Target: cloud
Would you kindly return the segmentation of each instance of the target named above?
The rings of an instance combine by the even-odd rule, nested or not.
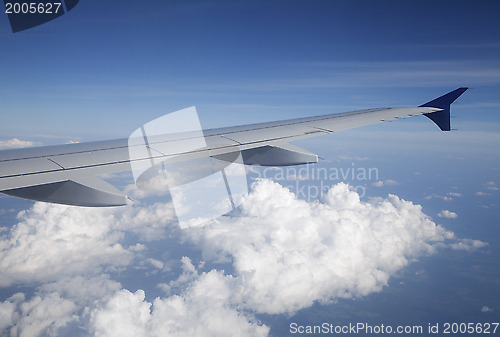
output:
[[[488,246],[488,243],[479,240],[465,239],[461,239],[454,243],[450,244],[450,248],[454,250],[458,250],[471,251],[479,249]]]
[[[433,195],[428,195],[425,197],[424,198],[425,200],[429,200],[433,198],[436,198],[441,199],[445,201],[451,201],[454,199],[452,198],[447,196],[443,196],[435,194],[431,194]],[[453,193],[447,193],[447,195],[453,195]]]
[[[83,305],[91,305],[94,301],[103,297],[120,289],[121,285],[120,283],[110,279],[109,274],[101,273],[98,275],[86,275],[84,274],[76,275],[59,279],[53,282],[43,284],[38,289],[38,295],[43,297],[47,294],[54,294],[56,293],[65,298],[69,298],[76,303]]]
[[[458,217],[458,215],[454,212],[447,210],[442,210],[437,214],[439,218],[440,217],[453,219]]]
[[[184,272],[175,283],[181,284],[187,288],[179,295],[175,295],[165,298],[157,298],[151,303],[145,300],[145,291],[139,290],[134,293],[124,289],[117,292],[106,301],[93,310],[91,314],[91,328],[97,336],[119,337],[128,336],[209,336],[267,336],[269,332],[269,327],[257,323],[253,315],[247,313],[243,314],[237,310],[232,297],[234,292],[234,279],[220,271],[213,270],[209,272],[198,275],[194,267],[189,259],[183,258]],[[186,280],[190,281],[187,285]]]
[[[144,290],[138,290],[134,293],[124,289],[119,291],[100,308],[94,311],[91,319],[96,336],[147,336],[145,325],[149,318],[151,304],[144,301],[145,295]]]
[[[94,272],[98,271],[101,266],[125,266],[132,260],[132,254],[125,249],[118,241],[122,238],[122,233],[112,230],[116,224],[116,220],[110,210],[98,210],[41,203],[36,203],[29,211],[23,211],[18,214],[19,223],[11,229],[8,236],[4,235],[0,241],[0,286],[8,286],[14,284],[34,282],[51,282],[64,276],[73,275],[83,270]]]
[[[16,302],[20,300],[24,300],[24,295],[19,293],[10,298],[6,301],[0,303],[0,332],[4,331],[8,327],[12,326],[14,323],[16,306]]]
[[[487,184],[486,182],[486,189],[492,190],[496,190],[495,191],[499,189],[496,185],[495,182],[491,181],[490,180]]]
[[[494,309],[487,306],[483,306],[481,309],[481,312],[485,313],[489,312],[493,312],[494,310]]]
[[[373,186],[377,187],[390,186],[398,185],[398,182],[394,181],[395,180],[387,179],[389,180],[381,181],[377,181],[373,183]]]
[[[137,203],[131,207],[126,207],[116,214],[116,228],[123,232],[130,232],[138,235],[141,240],[148,241],[155,241],[165,239],[167,229],[171,231],[179,229],[177,228],[175,212],[173,205],[169,202],[155,202],[154,204],[148,205]]]
[[[270,314],[293,313],[316,302],[329,303],[339,298],[361,297],[380,290],[387,285],[390,277],[417,256],[435,252],[438,247],[443,247],[446,240],[454,238],[454,234],[435,224],[423,213],[420,206],[391,195],[386,199],[377,199],[367,203],[360,201],[358,194],[350,190],[348,185],[341,183],[335,186],[329,191],[324,203],[307,202],[296,198],[294,194],[276,183],[263,180],[255,184],[252,191],[243,205],[241,215],[236,218],[222,218],[198,232],[191,232],[194,241],[202,247],[205,258],[216,261],[233,261],[237,278],[242,285],[237,288],[242,290],[233,297],[243,299],[244,306],[250,310]]]
[[[58,329],[64,326],[74,319],[73,314],[77,311],[77,307],[74,302],[60,297],[56,292],[43,297],[37,296],[23,303],[24,297],[22,296],[13,297],[13,302],[7,302],[18,306],[18,318],[11,330],[11,336],[38,336],[44,332],[48,335],[55,335]]]
[[[18,213],[18,224],[0,234],[0,283],[2,287],[16,285],[32,285],[34,289],[30,294],[17,293],[0,303],[0,334],[10,334],[23,336],[93,334],[97,336],[181,336],[192,335],[215,336],[267,336],[270,330],[255,317],[259,314],[292,314],[315,303],[330,303],[340,298],[361,297],[381,290],[388,285],[389,279],[416,258],[444,248],[471,250],[487,246],[483,241],[466,239],[459,240],[424,214],[420,206],[393,196],[361,202],[358,194],[342,183],[332,187],[322,202],[309,202],[299,199],[287,189],[268,180],[259,180],[238,211],[211,221],[206,227],[181,231],[175,228],[174,214],[171,203],[135,204],[123,208],[95,209],[35,203],[31,209]],[[202,253],[205,262],[194,265],[189,257]],[[120,280],[131,281],[143,288],[130,290]],[[153,300],[148,298],[155,291],[163,291],[162,295]],[[182,255],[180,269],[174,265]]]
[[[40,203],[35,203],[32,208],[18,213],[18,223],[8,230],[2,232],[0,236],[0,287],[7,287],[13,285],[35,285],[34,295],[27,300],[22,292],[0,303],[0,334],[6,331],[19,336],[57,335],[60,329],[71,327],[77,329],[86,322],[85,308],[94,307],[99,300],[114,293],[123,287],[120,283],[111,279],[111,275],[128,267],[132,269],[144,262],[155,269],[165,267],[160,260],[147,257],[144,252],[148,250],[144,244],[136,243],[128,248],[123,244],[125,233],[134,234],[143,242],[155,241],[164,237],[165,228],[172,225],[173,213],[169,204],[158,203],[146,206],[138,204],[118,209],[96,209]]]
[[[486,183],[484,188],[490,191],[496,191],[499,189],[493,181],[490,181]],[[480,191],[479,191],[475,193],[477,194],[475,195],[480,196],[490,196],[491,194],[486,192]]]
[[[134,246],[129,249],[121,244],[126,233],[135,233],[141,240],[148,241],[161,240],[165,235],[165,229],[174,227],[175,214],[171,203],[160,203],[144,206],[139,203],[135,205],[118,209],[108,208],[91,208],[68,206],[37,202],[30,210],[19,212],[18,217],[19,222],[7,232],[3,231],[0,237],[0,286],[8,286],[14,284],[34,282],[50,282],[65,276],[79,275],[83,270],[88,274],[98,273],[104,268],[115,270],[130,264],[139,246]],[[159,266],[156,261],[153,265]]]
[[[148,258],[147,261],[149,263],[154,267],[161,270],[162,269],[163,269],[165,265],[164,264],[163,262],[153,258]]]
[[[491,195],[491,194],[480,191],[478,191],[477,193],[476,191],[476,196],[487,196]]]
[[[67,328],[72,325],[77,329],[85,320],[85,312],[89,306],[93,306],[101,298],[120,289],[121,285],[117,282],[110,280],[104,275],[93,277],[87,277],[83,275],[66,278],[42,285],[30,299],[26,299],[24,293],[17,293],[0,304],[0,332],[9,331],[11,336],[26,336],[33,337],[42,335],[59,336],[65,336],[65,333],[60,333],[62,328]]]
[[[448,192],[447,195],[454,197],[462,197],[463,195],[461,193],[455,192]]]
[[[0,140],[0,150],[9,149],[19,148],[32,147],[38,145],[40,145],[40,143],[36,142],[20,140],[16,138],[11,138],[13,139],[5,140]]]

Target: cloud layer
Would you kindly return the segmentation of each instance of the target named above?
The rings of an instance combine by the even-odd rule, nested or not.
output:
[[[423,213],[420,206],[391,195],[386,199],[377,199],[367,203],[361,202],[357,193],[350,190],[348,185],[341,183],[333,187],[328,193],[323,203],[299,200],[288,190],[270,181],[259,181],[243,205],[242,214],[237,218],[223,218],[201,231],[197,239],[207,259],[232,260],[241,285],[241,292],[233,297],[241,298],[247,309],[269,314],[291,313],[311,305],[316,301],[327,303],[339,298],[359,297],[379,291],[388,284],[390,276],[408,264],[410,260],[420,255],[434,252],[447,239],[454,239],[454,234],[437,225]]]
[[[269,180],[259,180],[237,213],[214,220],[203,228],[180,231],[175,228],[173,209],[169,203],[139,204],[119,209],[92,209],[36,203],[30,210],[19,213],[17,224],[0,236],[0,287],[32,284],[35,294],[14,293],[0,304],[0,332],[14,336],[65,335],[126,336],[191,336],[267,336],[270,328],[256,319],[255,314],[292,314],[315,303],[329,303],[340,298],[361,297],[381,290],[389,284],[389,278],[419,256],[433,253],[439,248],[471,250],[485,246],[483,242],[469,239],[459,240],[424,214],[420,206],[392,195],[362,203],[358,194],[342,183],[332,187],[323,201],[308,202],[299,199],[287,189]],[[123,286],[128,278],[140,285],[140,289]],[[202,253],[204,261],[195,266],[192,261]],[[159,288],[164,294],[154,299],[148,297],[148,293],[158,293]],[[172,260],[182,250],[182,260]]]

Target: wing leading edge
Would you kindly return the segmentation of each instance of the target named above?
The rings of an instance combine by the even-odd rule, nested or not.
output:
[[[419,115],[424,115],[429,118],[443,131],[450,131],[450,105],[468,88],[460,88],[417,107],[372,109],[263,123],[206,130],[200,135],[187,133],[171,134],[150,139],[148,146],[149,155],[130,158],[128,139],[0,151],[0,193],[32,200],[82,206],[117,206],[126,204],[128,198],[111,185],[96,177],[96,175],[131,170],[131,164],[153,161],[160,162],[168,160],[178,162],[210,157],[223,160],[236,151],[240,151],[246,165],[277,166],[296,165],[317,162],[318,156],[288,143],[289,141],[327,134],[347,129]],[[196,137],[202,137],[207,146],[183,152],[184,144],[196,142]]]

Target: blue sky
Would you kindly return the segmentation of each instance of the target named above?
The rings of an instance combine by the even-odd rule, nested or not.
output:
[[[37,134],[33,124],[43,133],[96,139],[109,137],[110,128],[100,131],[95,124],[112,126],[113,137],[126,137],[137,125],[163,114],[196,104],[206,126],[251,122],[369,107],[417,104],[459,86],[470,86],[479,90],[460,103],[496,105],[494,87],[498,82],[498,29],[492,2],[470,3],[466,2],[408,3],[402,7],[395,2],[368,3],[364,2],[316,2],[312,5],[301,2],[218,2],[184,3],[152,1],[140,9],[134,1],[89,2],[78,4],[78,10],[49,23],[18,34],[9,34],[8,19],[2,16],[3,62],[8,65],[2,75],[3,108],[11,117],[2,134],[12,136]],[[61,122],[54,125],[52,117]]]
[[[71,12],[52,22],[12,35],[6,16],[0,16],[1,69],[0,93],[3,121],[0,125],[0,141],[18,139],[40,145],[127,137],[139,126],[166,113],[196,105],[203,126],[209,128],[385,106],[417,106],[463,85],[471,88],[452,107],[452,127],[459,130],[443,134],[423,116],[296,142],[325,159],[317,165],[326,169],[377,168],[379,177],[366,180],[344,178],[347,183],[361,188],[361,201],[376,204],[372,198],[387,198],[390,193],[421,207],[423,213],[447,230],[453,231],[458,239],[478,240],[488,244],[475,249],[438,248],[434,254],[402,254],[412,262],[392,273],[386,287],[348,298],[324,294],[298,310],[266,311],[256,304],[239,310],[240,316],[269,327],[271,336],[288,336],[290,322],[309,324],[362,322],[400,324],[424,324],[438,322],[498,322],[500,309],[498,261],[500,257],[499,200],[500,170],[500,44],[499,3],[491,1],[274,1],[195,1],[98,1],[82,1]],[[111,225],[108,212],[102,214],[105,241],[91,241],[103,261],[83,263],[82,271],[91,270],[88,284],[104,284],[102,298],[109,299],[93,307],[68,290],[83,276],[56,270],[36,278],[29,269],[3,270],[7,279],[0,279],[2,308],[21,307],[12,295],[21,291],[28,303],[67,305],[68,310],[55,317],[49,330],[62,337],[71,333],[112,335],[101,324],[120,298],[129,298],[131,305],[152,303],[158,295],[166,304],[176,294],[194,306],[204,307],[188,290],[206,285],[207,278],[231,283],[220,275],[244,279],[237,263],[242,252],[200,236],[185,236],[168,223],[156,226],[142,219],[143,228],[138,228],[127,219],[141,219],[139,208],[114,214],[122,223]],[[0,199],[0,234],[5,243],[27,223],[35,223],[40,242],[50,242],[54,221],[67,221],[73,215],[86,224],[89,214],[33,206],[32,202],[5,197]],[[20,331],[28,326],[27,319],[9,323]],[[229,307],[214,305],[215,313],[239,307],[233,301]],[[322,182],[309,178],[298,183],[314,187]],[[234,220],[234,224],[252,224],[246,215]],[[189,257],[198,275],[189,274],[190,266],[182,257]],[[439,216],[444,209],[456,213],[456,218]],[[413,206],[397,204],[401,209],[417,212]],[[89,226],[87,236],[93,238],[97,229]],[[6,247],[2,254],[4,261],[12,257]],[[140,301],[139,288],[145,291],[145,301]],[[153,214],[169,213],[158,206]],[[92,314],[85,316],[81,308],[87,306]],[[82,319],[64,320],[70,313]],[[151,232],[163,238],[158,241],[151,239]],[[297,181],[277,181],[285,186]],[[170,293],[158,284],[169,284]],[[232,237],[237,242],[246,243],[241,237]],[[21,209],[29,212],[16,218]],[[143,202],[146,212],[153,207]],[[313,282],[310,289],[322,288]],[[203,314],[197,310],[190,317]]]

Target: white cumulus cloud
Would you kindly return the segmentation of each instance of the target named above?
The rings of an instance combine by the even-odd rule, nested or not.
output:
[[[0,302],[0,334],[27,336],[64,336],[75,332],[100,336],[191,336],[267,336],[270,330],[256,318],[256,314],[292,314],[317,302],[329,303],[339,298],[359,297],[382,290],[392,276],[420,255],[433,253],[439,248],[471,250],[488,245],[480,240],[458,239],[423,213],[421,207],[394,195],[362,202],[358,194],[342,183],[332,187],[322,202],[300,200],[286,188],[267,180],[256,182],[238,212],[214,220],[205,227],[181,232],[175,228],[174,211],[170,203],[137,204],[117,209],[95,209],[35,203],[31,209],[18,213],[18,223],[0,233],[0,288],[15,285],[33,285],[34,292],[13,294]],[[121,284],[121,275],[130,275],[143,289],[128,289]],[[175,276],[175,263],[179,261],[179,245],[183,246],[180,273]],[[189,256],[202,254],[205,260],[193,265]],[[151,300],[146,296],[162,289],[164,295]],[[220,262],[231,265],[228,272],[219,267]]]
[[[458,215],[454,212],[447,210],[442,210],[437,214],[439,218],[440,217],[453,219],[458,217]]]
[[[123,266],[128,264],[132,258],[132,254],[125,249],[118,241],[123,235],[119,232],[111,230],[116,223],[114,216],[110,211],[55,205],[44,203],[37,203],[28,211],[23,211],[18,215],[19,223],[12,228],[8,236],[0,237],[0,286],[37,281],[47,282],[56,280],[66,275],[73,275],[83,270],[95,272],[103,265]]]
[[[316,301],[327,303],[336,299],[362,296],[379,291],[388,284],[389,277],[408,264],[410,260],[420,255],[434,252],[447,239],[454,239],[454,234],[435,224],[422,211],[420,206],[391,195],[386,199],[376,199],[370,202],[361,202],[358,194],[350,190],[348,185],[341,183],[331,189],[323,203],[309,202],[297,199],[294,194],[276,183],[263,180],[255,184],[252,191],[243,205],[241,215],[235,218],[221,218],[198,232],[191,233],[202,248],[206,258],[220,261],[233,260],[241,291],[233,296],[243,298],[246,307],[257,312],[276,314],[281,313],[291,313],[311,305]]]
[[[136,268],[134,260],[141,259],[158,269],[162,261],[144,256],[145,245],[138,243],[128,247],[122,244],[125,234],[135,234],[143,242],[163,239],[166,227],[172,226],[173,211],[169,204],[137,205],[116,209],[97,209],[39,203],[35,203],[32,208],[18,213],[18,223],[0,234],[0,287],[7,287],[13,285],[34,285],[34,295],[27,299],[22,292],[0,303],[0,335],[9,332],[14,336],[33,336],[46,335],[57,336],[59,329],[73,323],[78,326],[85,321],[85,309],[94,306],[96,301],[117,291],[122,288],[121,283],[111,279],[111,275],[126,268]]]
[[[117,292],[106,301],[93,310],[91,314],[91,328],[97,336],[115,337],[131,336],[129,337],[144,336],[158,337],[167,336],[175,336],[182,337],[186,336],[229,337],[234,336],[251,337],[268,336],[269,327],[257,323],[252,314],[239,312],[233,298],[235,280],[221,271],[213,270],[207,273],[197,274],[194,267],[189,259],[183,257],[184,267],[184,273],[180,277],[183,281],[178,280],[174,282],[185,286],[185,290],[179,295],[174,295],[164,298],[157,298],[151,303],[146,300],[144,291],[139,290],[134,293],[124,289]],[[189,283],[184,282],[189,279]]]
[[[479,240],[465,239],[461,239],[449,245],[454,250],[458,250],[471,251],[488,246],[488,243]]]
[[[18,313],[16,321],[11,330],[11,336],[38,336],[44,333],[51,336],[56,334],[58,329],[64,326],[76,317],[72,315],[77,311],[77,307],[75,303],[67,299],[61,298],[57,292],[44,297],[36,296],[25,302],[21,302],[24,298],[19,296],[12,301],[18,306]]]
[[[9,149],[19,148],[32,147],[40,144],[41,143],[30,141],[21,140],[16,138],[11,138],[13,139],[5,140],[0,140],[0,150]]]

